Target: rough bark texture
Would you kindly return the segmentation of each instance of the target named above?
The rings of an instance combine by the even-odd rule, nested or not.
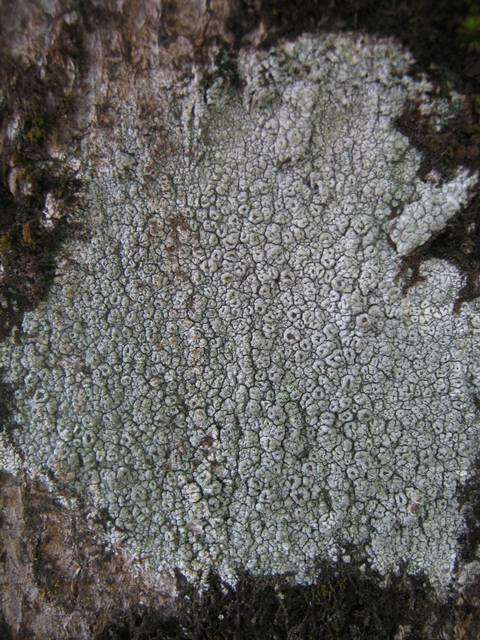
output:
[[[421,2],[418,10],[406,1],[394,11],[365,2],[327,3],[212,2],[86,2],[60,1],[0,3],[2,67],[7,70],[0,88],[2,172],[0,233],[2,314],[0,322],[1,337],[26,345],[24,314],[43,304],[54,281],[75,270],[62,247],[70,241],[89,243],[95,234],[90,218],[81,218],[92,198],[81,163],[91,148],[89,175],[104,172],[108,183],[111,157],[91,140],[111,141],[115,181],[123,170],[127,185],[135,152],[118,153],[128,119],[134,112],[137,126],[135,141],[149,151],[141,175],[159,178],[156,166],[178,153],[177,138],[168,121],[194,88],[207,105],[216,103],[218,91],[235,94],[245,81],[238,69],[238,59],[247,48],[260,50],[286,37],[292,39],[303,33],[356,28],[400,36],[414,51],[420,66],[449,61],[449,70],[428,69],[439,77],[429,90],[458,114],[438,131],[438,112],[422,113],[423,97],[409,106],[396,123],[422,153],[416,177],[424,183],[425,202],[440,184],[451,197],[451,209],[433,206],[433,223],[420,217],[414,203],[392,213],[389,241],[403,259],[405,292],[432,273],[429,266],[446,260],[458,270],[450,279],[458,287],[454,312],[461,313],[463,304],[478,297],[478,198],[472,191],[474,170],[478,168],[478,104],[473,96],[456,102],[450,93],[453,84],[473,95],[476,89],[475,53],[469,54],[466,69],[460,70],[462,54],[448,56],[441,47],[446,20],[451,20],[451,29],[462,23],[468,8],[461,3],[453,9]],[[398,575],[372,571],[362,549],[344,547],[336,565],[322,563],[311,586],[299,586],[284,578],[263,578],[244,575],[234,589],[212,576],[206,593],[198,596],[179,574],[175,585],[132,563],[119,543],[106,550],[106,534],[116,527],[120,538],[129,542],[135,523],[130,517],[112,524],[112,508],[100,513],[78,500],[76,461],[60,456],[51,471],[40,469],[50,488],[20,471],[30,466],[21,448],[4,460],[8,471],[1,475],[0,568],[1,632],[7,638],[131,638],[303,637],[346,638],[475,638],[478,633],[478,484],[474,473],[460,498],[468,527],[462,538],[463,550],[458,556],[455,591],[441,601],[426,579],[412,576],[404,566]],[[2,443],[10,443],[19,397],[8,370],[1,388]],[[181,214],[169,218],[165,260],[175,260],[176,247],[188,233],[188,224]],[[278,149],[279,166],[298,161],[304,151],[301,140],[297,158],[288,127],[284,147]],[[404,517],[423,520],[427,514],[412,493]],[[199,445],[198,465],[214,443],[209,431]],[[196,505],[196,487],[190,488],[184,498]],[[176,610],[167,609],[175,592],[179,595]],[[164,230],[153,225],[148,232],[153,239]],[[254,99],[269,101],[268,87]],[[212,538],[211,558],[221,563]],[[67,296],[75,296],[77,284],[73,281]],[[301,107],[309,111],[307,91]],[[469,170],[459,179],[458,165]],[[210,484],[198,484],[208,496]],[[429,51],[435,39],[441,46]],[[192,109],[190,128],[197,116]]]
[[[96,541],[101,524],[87,523],[81,515],[59,505],[41,484],[2,473],[0,500],[1,508],[0,549],[1,559],[0,582],[3,626],[1,638],[90,638],[96,636],[121,612],[140,603],[153,608],[161,608],[167,601],[167,597],[162,597],[162,589],[131,570],[129,561],[119,553],[107,553],[103,545]]]

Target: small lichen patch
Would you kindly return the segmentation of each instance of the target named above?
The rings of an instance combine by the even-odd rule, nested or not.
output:
[[[479,352],[473,304],[456,315],[451,313],[461,278],[454,268],[434,259],[421,266],[425,280],[403,298],[397,281],[399,255],[423,242],[462,206],[478,176],[463,172],[437,189],[417,178],[420,155],[394,125],[416,83],[406,75],[410,57],[390,42],[344,36],[302,39],[261,53],[243,52],[238,63],[242,89],[222,85],[206,94],[193,87],[167,122],[173,154],[152,164],[153,139],[141,135],[135,105],[123,104],[119,132],[86,143],[81,172],[89,185],[84,214],[93,234],[89,243],[71,242],[60,257],[58,275],[45,306],[25,316],[20,345],[9,339],[2,348],[7,382],[16,386],[15,446],[23,452],[30,469],[53,476],[79,493],[88,507],[106,510],[113,522],[111,533],[158,569],[177,567],[190,576],[215,568],[232,580],[239,566],[255,574],[292,572],[300,580],[310,579],[319,558],[335,560],[342,545],[363,546],[373,566],[384,574],[405,561],[411,571],[424,571],[437,583],[446,584],[451,578],[462,521],[456,497],[457,484],[464,482],[478,442],[478,422],[474,400]]]
[[[468,203],[471,198],[468,190],[478,182],[478,176],[465,171],[458,171],[454,179],[441,186],[427,181],[419,191],[419,199],[412,203],[405,206],[401,215],[391,223],[391,238],[399,255],[406,256],[443,230],[451,218],[457,214],[460,209]]]

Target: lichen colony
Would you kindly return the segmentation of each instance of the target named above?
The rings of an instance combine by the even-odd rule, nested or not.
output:
[[[91,238],[72,240],[62,252],[56,281],[45,304],[25,316],[20,340],[9,339],[0,347],[6,382],[14,386],[16,407],[13,445],[27,467],[77,492],[86,508],[109,514],[111,536],[159,570],[178,568],[193,577],[213,566],[229,579],[240,566],[257,574],[292,572],[300,580],[307,580],[319,558],[335,560],[347,543],[363,549],[374,567],[385,573],[404,561],[444,585],[450,578],[462,523],[455,491],[465,481],[478,444],[475,398],[479,359],[477,303],[464,304],[457,315],[452,310],[461,279],[455,268],[437,260],[424,264],[421,283],[402,294],[398,260],[437,233],[466,202],[478,176],[461,169],[442,184],[426,184],[417,175],[422,156],[394,126],[408,98],[424,99],[425,84],[407,76],[411,57],[390,41],[340,35],[303,38],[261,53],[243,52],[239,60],[240,86],[233,87],[220,78],[205,88],[195,82],[163,119],[169,142],[158,155],[156,134],[140,135],[136,106],[120,101],[121,125],[115,135],[86,140],[77,171],[85,186],[81,216]],[[7,465],[14,455],[5,439],[3,458]]]

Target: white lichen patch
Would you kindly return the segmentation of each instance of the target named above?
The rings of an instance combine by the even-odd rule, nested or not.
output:
[[[112,534],[158,569],[178,568],[192,576],[214,567],[231,579],[239,566],[258,574],[292,572],[298,579],[307,580],[319,558],[336,558],[340,547],[348,543],[364,548],[374,566],[384,573],[406,560],[411,571],[423,570],[442,585],[450,579],[462,522],[455,491],[466,478],[478,444],[474,364],[480,357],[473,304],[451,313],[461,278],[453,268],[435,260],[423,266],[425,281],[402,297],[397,279],[399,257],[389,241],[392,213],[403,209],[397,228],[402,249],[418,245],[460,207],[475,179],[462,171],[451,183],[429,188],[416,177],[421,155],[393,125],[415,83],[406,75],[410,58],[390,42],[331,36],[302,39],[269,52],[243,54],[240,62],[241,92],[216,85],[181,102],[165,124],[175,150],[154,159],[155,136],[139,136],[135,107],[124,104],[116,138],[100,137],[85,145],[83,171],[89,182],[84,215],[93,239],[72,242],[61,255],[58,278],[44,307],[25,316],[20,346],[8,340],[1,351],[9,383],[16,387],[15,441],[33,471],[53,474],[76,489],[88,507],[106,509],[112,520]]]
[[[418,191],[419,199],[405,206],[402,213],[397,220],[392,221],[390,229],[391,238],[396,245],[397,253],[403,256],[407,255],[426,242],[445,228],[451,218],[457,214],[460,208],[468,203],[472,194],[470,190],[477,182],[478,176],[469,174],[468,170],[459,170],[453,180],[441,185],[437,185],[427,182],[421,186]]]

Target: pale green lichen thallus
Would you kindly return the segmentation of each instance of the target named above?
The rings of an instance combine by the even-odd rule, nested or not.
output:
[[[58,277],[44,305],[25,316],[20,345],[9,339],[0,348],[8,382],[16,388],[14,445],[25,455],[29,470],[47,476],[48,470],[82,496],[87,509],[105,509],[112,521],[111,536],[158,569],[178,568],[192,577],[214,567],[231,580],[239,566],[258,574],[291,572],[300,580],[308,580],[318,558],[335,559],[346,542],[364,549],[374,567],[385,573],[405,560],[410,570],[422,570],[441,585],[450,581],[462,521],[455,491],[465,481],[478,444],[478,419],[473,401],[479,372],[478,303],[465,304],[457,315],[451,312],[462,278],[452,266],[432,259],[421,268],[425,280],[402,296],[398,261],[441,229],[466,202],[478,177],[461,168],[442,185],[425,184],[417,175],[422,156],[394,126],[409,96],[425,96],[421,81],[407,76],[411,57],[391,41],[337,35],[303,39],[259,53],[243,52],[238,62],[242,88],[233,90],[220,81],[201,93],[193,86],[166,119],[171,151],[152,160],[154,140],[140,134],[136,109],[126,101],[121,106],[121,126],[112,139],[106,134],[86,144],[80,170],[88,186],[81,215],[93,238],[71,241],[61,254]],[[5,444],[5,465],[11,454]]]

